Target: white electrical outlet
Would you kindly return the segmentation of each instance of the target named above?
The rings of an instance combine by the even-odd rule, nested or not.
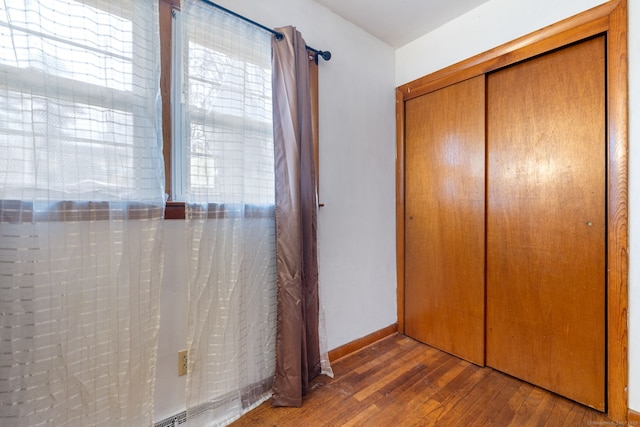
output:
[[[178,352],[178,376],[182,376],[187,374],[188,366],[188,350],[183,350]]]

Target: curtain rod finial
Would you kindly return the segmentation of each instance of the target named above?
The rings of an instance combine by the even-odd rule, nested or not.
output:
[[[330,51],[319,51],[318,53],[325,61],[329,61],[331,59],[331,55],[332,56]]]

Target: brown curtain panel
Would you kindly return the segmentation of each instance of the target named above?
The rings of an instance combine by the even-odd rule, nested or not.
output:
[[[318,328],[319,301],[318,293],[317,236],[317,200],[315,184],[315,156],[313,142],[309,80],[309,61],[303,38],[292,26],[276,29],[284,35],[284,40],[272,40],[273,56],[273,93],[276,205],[277,312],[276,365],[272,402],[273,406],[301,406],[303,394],[307,392],[310,380],[320,373],[320,358]]]

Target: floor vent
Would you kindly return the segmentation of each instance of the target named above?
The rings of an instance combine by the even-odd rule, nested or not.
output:
[[[183,411],[183,412],[165,419],[159,422],[154,424],[154,427],[172,427],[180,425],[185,423],[186,421],[186,411]]]
[[[233,421],[243,414],[256,407],[271,397],[272,378],[269,378],[246,387],[240,391],[236,391],[220,397],[210,402],[205,403],[193,408],[190,412],[190,419],[192,420],[201,415],[213,412],[215,418],[222,420]],[[154,424],[154,427],[175,427],[186,423],[188,414],[184,411],[167,418]]]

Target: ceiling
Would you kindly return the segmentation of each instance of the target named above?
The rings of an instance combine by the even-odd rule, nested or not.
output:
[[[467,12],[488,0],[315,0],[335,13],[395,48],[412,41],[451,20]]]

